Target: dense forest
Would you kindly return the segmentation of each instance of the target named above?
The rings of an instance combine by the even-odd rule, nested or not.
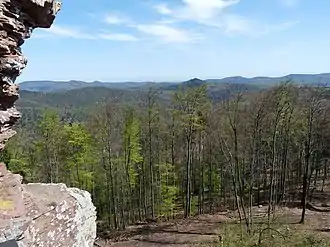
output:
[[[9,143],[1,158],[12,171],[22,174],[25,182],[63,183],[89,191],[97,208],[99,223],[110,230],[123,229],[128,226],[142,221],[161,220],[214,212],[225,209],[236,209],[248,232],[254,227],[252,206],[265,205],[268,209],[268,223],[273,221],[278,206],[284,204],[300,205],[302,209],[301,224],[305,219],[305,211],[314,190],[322,190],[329,173],[330,143],[330,95],[327,87],[297,86],[287,82],[271,88],[257,91],[232,90],[227,97],[211,97],[205,85],[183,87],[169,95],[166,102],[160,90],[152,89],[146,91],[131,101],[119,100],[115,97],[108,97],[103,102],[85,109],[70,105],[69,110],[47,107],[41,112],[34,109],[38,106],[32,104],[23,111],[24,116],[18,128],[18,134]]]

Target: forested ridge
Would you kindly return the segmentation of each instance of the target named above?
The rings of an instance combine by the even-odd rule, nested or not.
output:
[[[299,86],[288,83],[284,83],[269,89],[256,92],[247,92],[243,90],[232,90],[226,98],[211,97],[205,85],[194,87],[184,87],[170,95],[170,101],[164,101],[159,90],[153,89],[146,91],[133,101],[126,102],[115,97],[108,97],[97,105],[79,110],[79,104],[69,106],[67,111],[59,111],[53,107],[45,107],[41,114],[30,114],[28,120],[23,118],[16,137],[11,140],[2,156],[10,170],[23,174],[25,182],[63,183],[88,190],[98,211],[98,219],[103,228],[114,230],[121,229],[139,222],[153,220],[166,220],[176,217],[215,212],[225,209],[237,209],[240,220],[249,232],[254,227],[252,206],[265,205],[268,209],[268,223],[275,218],[277,206],[284,204],[300,205],[302,210],[301,223],[305,221],[305,210],[315,191],[322,191],[328,177],[330,150],[330,96],[328,88],[320,87]],[[31,104],[28,108],[30,112],[36,112],[37,104]],[[73,110],[78,115],[72,117]]]

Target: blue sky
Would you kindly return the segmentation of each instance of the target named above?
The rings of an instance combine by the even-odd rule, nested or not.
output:
[[[35,30],[32,36],[23,46],[23,52],[28,58],[28,64],[18,81],[31,80],[49,80],[124,81],[135,80],[170,81],[185,80],[194,77],[205,78],[219,78],[229,76],[279,76],[292,73],[315,73],[330,72],[330,14],[330,0],[313,1],[309,0],[63,0],[62,8],[51,28]]]

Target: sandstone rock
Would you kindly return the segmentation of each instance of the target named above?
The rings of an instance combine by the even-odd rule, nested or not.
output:
[[[0,244],[7,241],[17,240],[19,247],[37,246],[42,247],[88,247],[93,246],[96,235],[96,212],[89,193],[75,188],[68,188],[63,184],[31,184],[23,185],[21,176],[10,173],[6,168],[4,164],[0,164]],[[15,101],[19,98],[18,89],[15,81],[27,64],[26,58],[22,55],[20,47],[31,34],[34,28],[49,28],[52,24],[57,13],[61,9],[61,4],[55,0],[0,0],[0,152],[4,148],[6,141],[16,133],[12,127],[21,116],[15,106]]]
[[[93,246],[96,235],[96,212],[89,193],[75,188],[68,188],[63,184],[29,184],[25,185],[21,184],[21,177],[6,170],[5,164],[0,164],[0,243],[10,240],[16,239],[20,247],[42,246],[47,247],[89,247]]]
[[[18,98],[18,87],[15,83],[16,78],[20,75],[27,63],[26,58],[22,55],[20,47],[24,42],[25,39],[29,38],[34,28],[49,28],[52,24],[58,11],[60,10],[61,4],[55,0],[0,0],[0,152],[4,148],[6,141],[16,133],[12,129],[12,127],[21,116],[19,112],[17,111],[14,103]]]

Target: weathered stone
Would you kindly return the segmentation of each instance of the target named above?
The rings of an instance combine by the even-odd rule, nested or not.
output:
[[[68,188],[63,184],[33,184],[21,185],[22,178],[7,171],[4,164],[0,164],[0,244],[9,240],[16,240],[20,247],[36,246],[43,247],[92,247],[96,236],[96,212],[89,193],[78,189]],[[12,127],[21,116],[15,106],[15,102],[18,98],[18,87],[15,81],[27,64],[27,60],[22,54],[20,48],[25,39],[29,38],[34,28],[49,28],[52,24],[58,11],[60,10],[61,4],[55,0],[0,0],[0,152],[5,147],[5,143],[16,133]]]
[[[15,107],[15,102],[18,98],[18,87],[15,83],[16,78],[20,75],[27,63],[26,58],[22,55],[20,47],[24,42],[25,39],[29,38],[34,28],[49,28],[52,24],[58,11],[61,9],[61,3],[55,0],[0,0],[0,151],[4,148],[6,141],[16,133],[12,129],[12,127],[21,116]]]
[[[0,243],[10,240],[16,239],[20,247],[41,246],[48,247],[89,247],[93,246],[96,235],[96,212],[89,193],[75,188],[68,188],[63,184],[32,184],[22,185],[20,176],[7,171],[4,164],[0,164]]]

